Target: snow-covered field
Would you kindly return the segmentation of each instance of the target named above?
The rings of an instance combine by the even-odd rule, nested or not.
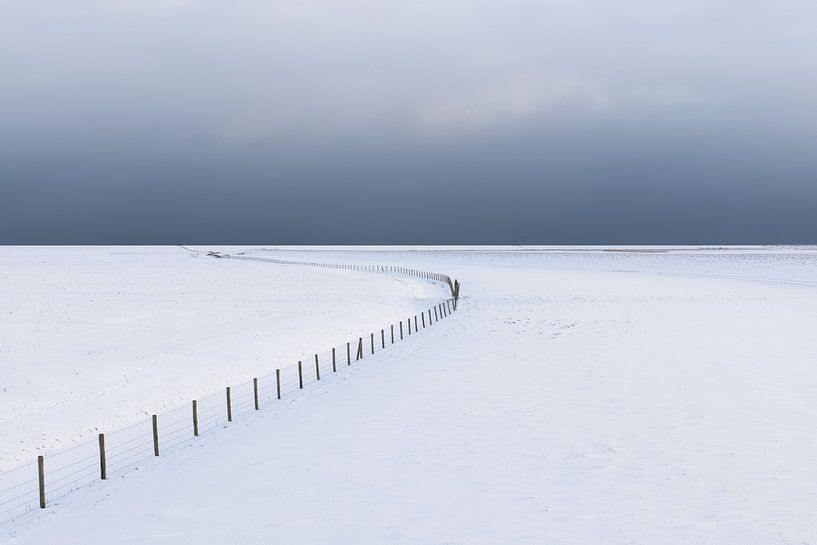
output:
[[[147,543],[428,544],[817,544],[817,361],[817,251],[812,248],[630,252],[573,249],[521,250],[481,249],[242,250],[251,255],[315,261],[402,264],[450,274],[464,284],[458,312],[449,319],[287,401],[274,404],[227,427],[107,481],[94,484],[0,528],[11,544]],[[133,258],[112,268],[133,282],[127,300],[150,299],[150,330],[136,312],[112,354],[124,342],[150,359],[166,352],[180,355],[144,374],[146,384],[161,383],[175,392],[175,368],[198,369],[206,380],[179,395],[179,401],[241,375],[277,366],[263,361],[266,353],[298,359],[297,347],[339,319],[337,337],[321,339],[330,345],[394,319],[392,308],[412,315],[446,294],[431,285],[392,276],[228,260],[194,259],[173,249],[155,249],[170,256],[153,283],[145,272],[133,272]],[[3,301],[39,301],[40,311],[12,305],[19,316],[3,314],[3,380],[13,354],[28,354],[3,398],[3,414],[20,410],[21,399],[67,399],[60,381],[73,372],[97,380],[99,359],[79,357],[97,333],[117,331],[113,273],[93,275],[92,256],[65,249],[51,282],[66,286],[77,269],[89,271],[81,294],[106,301],[105,312],[53,288],[33,294],[24,279],[48,274],[33,256],[3,250]],[[70,374],[49,357],[31,356],[60,316],[60,326],[81,313],[92,323],[55,334],[66,342]],[[289,319],[292,301],[311,296],[328,317],[310,309]],[[108,410],[97,402],[73,401],[57,413]],[[279,339],[298,335],[318,313],[321,324],[285,350]],[[233,375],[208,376],[222,360],[243,362]],[[145,403],[177,401],[177,397],[137,399],[129,414],[152,410]],[[215,332],[233,330],[246,335],[230,344]],[[373,282],[381,282],[384,298],[366,296]],[[22,453],[21,449],[3,434],[3,451]],[[196,358],[200,341],[213,351]]]
[[[311,350],[338,345],[398,317],[412,314],[445,296],[445,290],[413,279],[234,260],[195,257],[180,247],[89,247],[81,248],[0,248],[0,471],[41,454],[53,452],[87,438],[144,420],[146,415],[186,403],[195,398],[311,357]]]

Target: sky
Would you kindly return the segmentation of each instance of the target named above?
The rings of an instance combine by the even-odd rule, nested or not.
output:
[[[817,3],[799,0],[661,0],[411,1],[373,0],[0,0],[0,244],[694,244],[817,243]]]

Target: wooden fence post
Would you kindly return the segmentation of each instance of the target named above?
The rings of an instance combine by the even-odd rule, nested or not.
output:
[[[362,359],[363,357],[363,350],[362,337],[359,337],[359,341],[357,353],[356,361]]]
[[[281,392],[280,373],[280,369],[276,369],[276,379],[277,395],[277,399],[281,400]]]
[[[435,322],[438,321],[439,321],[439,319],[437,311],[437,307],[435,305],[434,310],[435,318]]]
[[[409,337],[411,334],[411,319],[410,317],[407,321],[407,325],[408,333]]]
[[[99,443],[99,450],[100,472],[100,477],[102,480],[106,480],[106,463],[105,446],[105,442],[104,433],[100,433],[98,437]]]
[[[394,344],[394,325],[392,324],[390,324],[391,338],[391,344]]]
[[[231,391],[230,386],[226,387],[226,405],[228,422],[232,421],[231,398]]]
[[[385,336],[384,329],[381,329],[381,343],[382,349],[385,349]]]
[[[158,425],[158,418],[155,413],[152,417],[153,442],[154,450],[154,456],[159,456],[159,448]]]
[[[40,454],[37,459],[38,463],[38,474],[39,494],[39,498],[40,508],[44,509],[46,506],[45,483],[44,472],[44,457]]]
[[[423,312],[421,312],[420,315],[422,319],[422,327],[424,328],[426,327],[425,318],[425,313]]]
[[[302,363],[299,359],[298,364],[299,385],[299,389],[303,389],[303,384],[302,367]]]
[[[351,365],[350,348],[350,342],[347,342],[347,365]]]
[[[400,337],[401,341],[404,337],[403,336],[403,323],[401,319],[399,326],[400,332]]]
[[[416,316],[415,314],[414,319],[415,332],[417,332],[419,328],[418,327],[417,314]]]
[[[253,378],[253,382],[254,402],[254,406],[255,410],[259,410],[258,386],[258,380],[257,378]]]
[[[318,354],[315,354],[315,361],[316,375],[318,382],[320,379],[320,369],[319,365]]]
[[[373,354],[375,353],[374,344],[374,333],[371,333],[371,353]]]
[[[332,351],[332,366],[333,372],[336,372],[336,350],[333,346]]]
[[[197,400],[192,400],[192,408],[193,428],[194,436],[199,436],[198,423],[197,404]]]
[[[428,322],[429,326],[432,325],[431,312],[430,308],[429,310],[428,308]]]

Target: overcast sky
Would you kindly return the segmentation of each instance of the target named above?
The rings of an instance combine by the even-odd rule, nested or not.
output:
[[[240,243],[251,244],[386,243],[817,243],[817,4],[812,0],[641,0],[429,1],[353,0],[0,0],[0,243]]]

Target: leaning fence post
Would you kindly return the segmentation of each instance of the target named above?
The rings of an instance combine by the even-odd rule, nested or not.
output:
[[[102,480],[106,480],[106,465],[105,444],[104,433],[100,433],[98,437],[99,441],[99,450],[100,472],[100,477]]]
[[[258,388],[258,379],[253,377],[254,404],[254,406],[255,410],[259,410]]]
[[[198,423],[197,404],[197,400],[193,400],[192,403],[193,430],[195,436],[199,436]]]
[[[417,332],[419,328],[418,327],[417,314],[416,316],[415,314],[414,319],[415,332]]]
[[[429,326],[432,325],[431,312],[430,308],[429,310],[428,308],[428,322]]]
[[[320,369],[319,365],[318,354],[315,354],[315,361],[316,375],[318,382],[320,379]]]
[[[159,448],[158,425],[158,417],[154,414],[152,417],[153,442],[154,450],[154,456],[159,456]]]
[[[299,385],[299,389],[303,389],[303,382],[302,367],[302,363],[299,359],[298,364]]]
[[[357,353],[356,361],[362,359],[363,357],[363,348],[362,337],[359,337],[359,341]]]
[[[422,327],[424,328],[426,327],[425,318],[425,313],[421,312],[420,317],[421,315],[422,323]]]
[[[276,379],[277,395],[277,399],[281,400],[281,394],[280,373],[280,369],[276,369]]]
[[[44,509],[46,506],[45,485],[44,470],[44,457],[40,454],[37,459],[38,463],[38,474],[39,492],[39,496],[40,508]]]
[[[230,386],[226,387],[226,402],[227,414],[228,422],[232,421],[231,398],[231,391]]]
[[[332,351],[332,366],[333,372],[336,372],[336,350],[333,346]]]
[[[440,320],[439,319],[437,309],[436,305],[434,308],[435,320],[435,322]]]

